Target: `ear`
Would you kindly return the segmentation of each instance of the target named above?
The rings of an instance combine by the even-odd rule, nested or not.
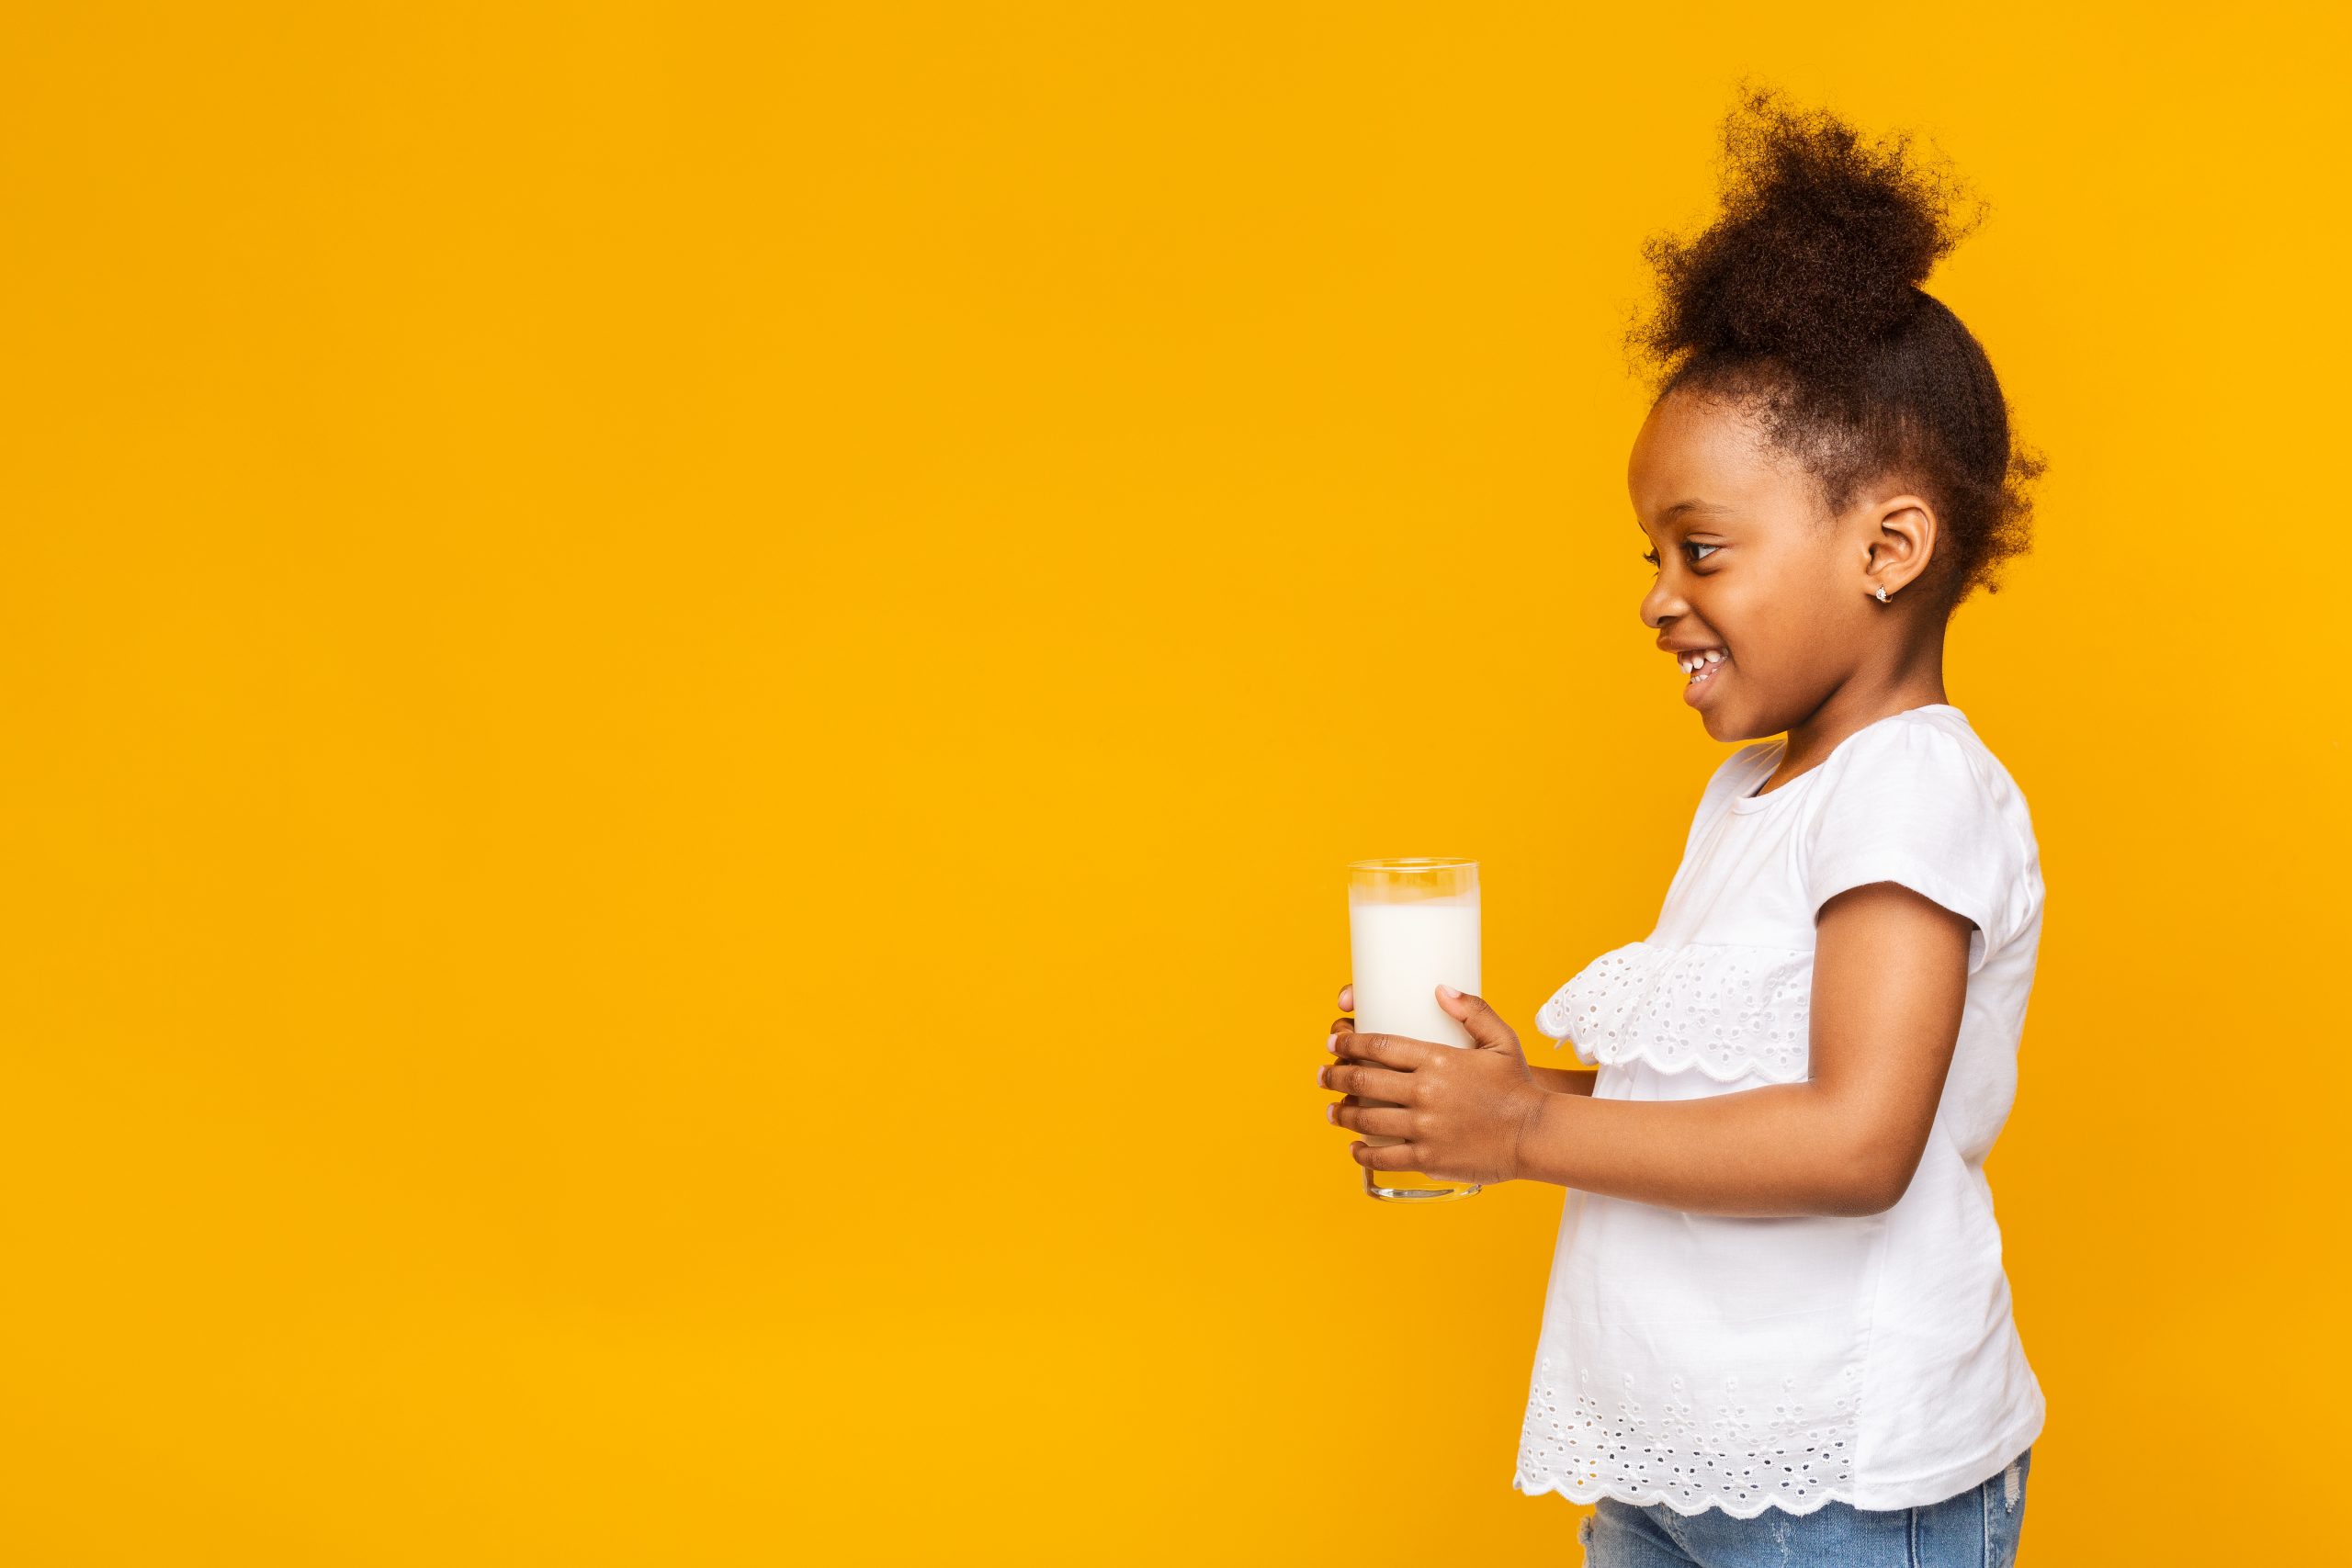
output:
[[[1938,521],[1932,505],[1917,492],[1905,491],[1872,502],[1865,509],[1861,530],[1863,535],[1861,585],[1863,592],[1873,595],[1882,587],[1891,598],[1926,572],[1938,541]]]

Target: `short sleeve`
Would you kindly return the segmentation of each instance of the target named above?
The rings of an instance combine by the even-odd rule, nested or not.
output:
[[[2013,819],[2025,809],[2007,777],[1961,737],[1929,724],[1892,721],[1864,728],[1844,743],[1834,776],[1825,776],[1801,851],[1808,908],[1816,917],[1823,903],[1851,888],[1879,882],[1898,883],[1973,922],[1966,973],[1972,976],[2015,937],[2030,919],[2039,884],[2039,867],[2030,831]]]

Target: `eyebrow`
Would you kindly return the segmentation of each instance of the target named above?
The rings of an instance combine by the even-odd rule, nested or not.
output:
[[[1679,502],[1664,509],[1659,515],[1661,522],[1670,523],[1681,513],[1692,512],[1709,514],[1724,514],[1732,513],[1735,509],[1727,505],[1696,499]],[[1637,517],[1637,525],[1645,536],[1649,528]]]

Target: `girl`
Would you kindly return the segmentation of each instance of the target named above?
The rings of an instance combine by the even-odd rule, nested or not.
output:
[[[1894,144],[1873,149],[1832,117],[1788,111],[1770,90],[1747,93],[1727,123],[1724,213],[1691,242],[1651,241],[1663,300],[1633,338],[1658,367],[1658,393],[1630,455],[1631,502],[1658,573],[1640,609],[1710,736],[1742,745],[1707,780],[1655,931],[1599,957],[1544,1004],[1537,1028],[1594,1070],[1530,1066],[1514,1032],[1478,997],[1440,993],[1476,1043],[1468,1050],[1332,1026],[1334,1122],[1406,1146],[1351,1145],[1358,1162],[1487,1183],[1525,1177],[1567,1189],[1513,1485],[1597,1505],[1581,1531],[1588,1568],[1742,1568],[1751,1563],[2005,1566],[2014,1560],[2043,1396],[2014,1326],[1984,1160],[2009,1111],[2044,902],[2035,839],[2024,797],[1943,686],[1946,620],[2027,539],[2028,490],[2041,463],[2012,445],[2004,398],[1984,353],[1950,310],[1917,288],[1958,238],[1949,193]]]

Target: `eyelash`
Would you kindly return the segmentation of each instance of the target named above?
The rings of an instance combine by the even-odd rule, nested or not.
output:
[[[1690,549],[1719,550],[1724,547],[1709,545],[1687,540],[1682,547]],[[1647,563],[1657,566],[1661,564],[1655,549],[1645,553],[1641,558]],[[1693,564],[1709,558],[1701,556],[1693,558]]]

